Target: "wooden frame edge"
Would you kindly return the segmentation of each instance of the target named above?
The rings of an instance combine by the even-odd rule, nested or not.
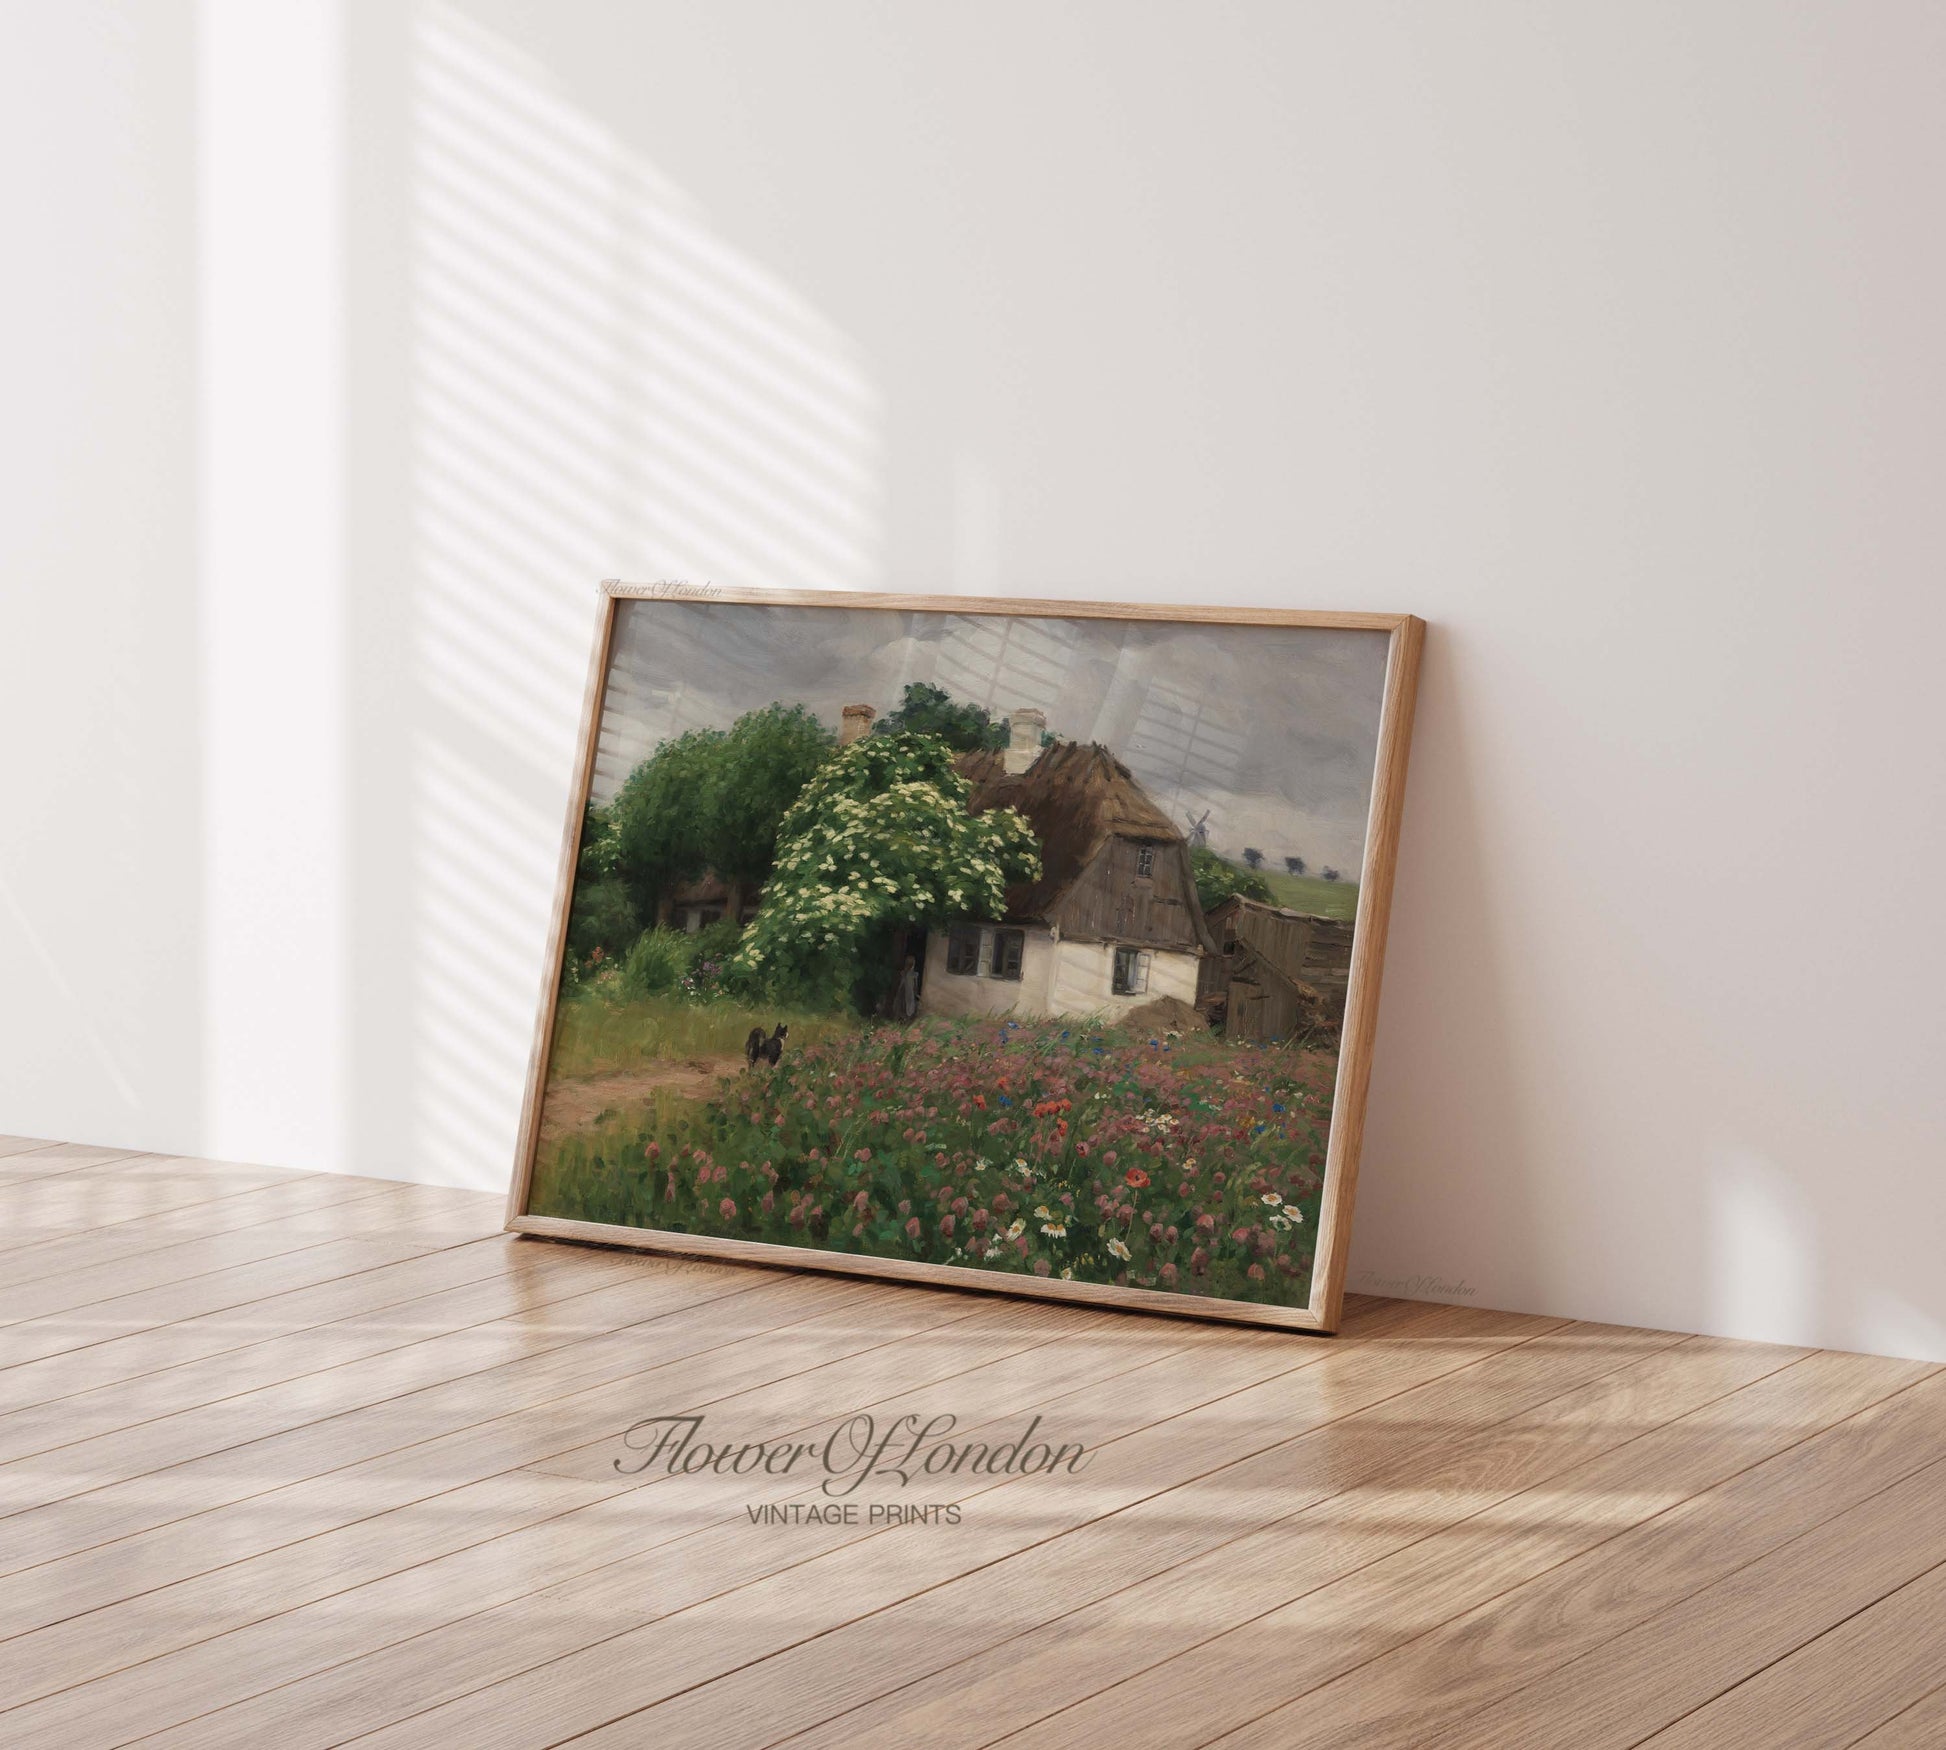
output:
[[[1309,627],[1327,629],[1398,632],[1409,624],[1424,625],[1409,614],[1326,610],[1301,610],[948,595],[921,595],[829,589],[766,589],[680,582],[629,583],[609,579],[601,586],[605,595],[622,600],[665,600],[748,605],[803,606],[1017,617],[1078,618]]]
[[[1356,1185],[1360,1165],[1386,940],[1388,932],[1425,625],[1419,618],[1405,615],[1391,637],[1380,717],[1378,747],[1347,990],[1347,1005],[1333,1101],[1333,1123],[1327,1147],[1325,1177],[1327,1194],[1320,1211],[1317,1259],[1328,1261],[1322,1273],[1314,1270],[1312,1307],[1324,1328],[1335,1330],[1341,1319]]]
[[[599,588],[600,611],[578,733],[574,781],[559,859],[538,1016],[525,1085],[513,1175],[509,1185],[506,1226],[511,1231],[524,1216],[538,1147],[538,1130],[547,1067],[551,1054],[580,838],[591,783],[616,617],[616,580],[605,580]]]
[[[1331,1335],[1341,1323],[1353,1206],[1360,1159],[1425,622],[1410,614],[1268,609],[898,594],[827,589],[761,589],[666,582],[635,584],[608,578],[599,587],[600,611],[579,729],[569,811],[561,848],[536,1030],[528,1067],[505,1229],[513,1233],[669,1254],[951,1287],[986,1293],[1142,1311],[1167,1316]],[[1337,1070],[1318,1239],[1310,1303],[1299,1308],[1226,1300],[1198,1304],[1196,1295],[995,1272],[527,1214],[547,1066],[551,1053],[582,822],[590,790],[619,602],[635,600],[1266,626],[1386,632],[1388,649],[1343,1035]]]
[[[1329,1336],[1309,1307],[1279,1307],[1229,1300],[1201,1300],[1195,1295],[1029,1276],[784,1245],[521,1214],[508,1222],[508,1231],[558,1240],[619,1246],[652,1253],[860,1277],[979,1292],[1014,1298],[1030,1298],[1225,1323],[1295,1330]]]

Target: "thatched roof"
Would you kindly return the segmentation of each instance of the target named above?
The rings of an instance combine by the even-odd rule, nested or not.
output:
[[[957,756],[956,767],[975,784],[968,811],[977,814],[998,807],[1013,807],[1027,820],[1041,846],[1042,872],[1039,881],[1008,890],[1007,912],[1009,919],[1041,919],[1081,875],[1112,836],[1161,845],[1183,845],[1184,836],[1148,796],[1126,767],[1101,745],[1061,742],[1046,746],[1026,773],[1007,774],[1002,751],[978,751]]]

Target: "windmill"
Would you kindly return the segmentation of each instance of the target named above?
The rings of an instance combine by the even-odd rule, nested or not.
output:
[[[1185,818],[1189,826],[1189,843],[1194,848],[1206,848],[1208,843],[1208,823],[1212,810],[1206,808],[1198,818],[1185,812]]]

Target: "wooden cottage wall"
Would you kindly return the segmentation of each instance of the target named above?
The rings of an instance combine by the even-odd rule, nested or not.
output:
[[[1079,941],[1113,941],[1194,953],[1201,948],[1191,907],[1197,905],[1185,852],[1179,844],[1156,843],[1149,846],[1154,852],[1153,876],[1145,878],[1138,875],[1138,842],[1112,836],[1050,910],[1049,922],[1058,924],[1064,937]]]

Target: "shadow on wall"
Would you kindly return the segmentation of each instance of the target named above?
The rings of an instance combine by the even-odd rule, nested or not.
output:
[[[1528,1310],[1777,1343],[1856,1348],[1923,1359],[1946,1355],[1946,1320],[1895,1285],[1928,1281],[1938,1223],[1860,1191],[1833,1204],[1832,1187],[1857,1179],[1860,1137],[1844,1107],[1808,1108],[1785,1065],[1708,1017],[1694,965],[1644,923],[1624,869],[1620,905],[1514,832],[1503,796],[1485,781],[1507,758],[1485,741],[1488,653],[1438,624],[1429,629],[1348,1284],[1356,1292]],[[1632,1049],[1618,1115],[1589,1066],[1614,1063],[1617,1037]],[[1609,927],[1578,943],[1558,934],[1563,915],[1602,915]],[[1889,1138],[1913,1162],[1929,1158],[1927,1137]],[[1691,1088],[1707,1089],[1708,1123],[1695,1124]],[[1847,1270],[1845,1259],[1878,1259],[1876,1276]],[[1609,1270],[1590,1272],[1585,1259],[1606,1247]]]
[[[353,1053],[359,1170],[491,1188],[505,1184],[511,1163],[599,578],[611,575],[866,588],[880,581],[880,405],[857,348],[788,288],[725,242],[693,204],[530,60],[450,6],[417,12],[405,43],[409,216],[398,259],[408,285],[406,503],[393,505],[392,550],[407,546],[407,610],[369,599],[364,610],[396,636],[394,695],[354,725],[362,784],[385,786],[393,843],[359,846],[359,901],[380,927],[358,933],[363,954],[389,940],[398,955],[364,966]]]

